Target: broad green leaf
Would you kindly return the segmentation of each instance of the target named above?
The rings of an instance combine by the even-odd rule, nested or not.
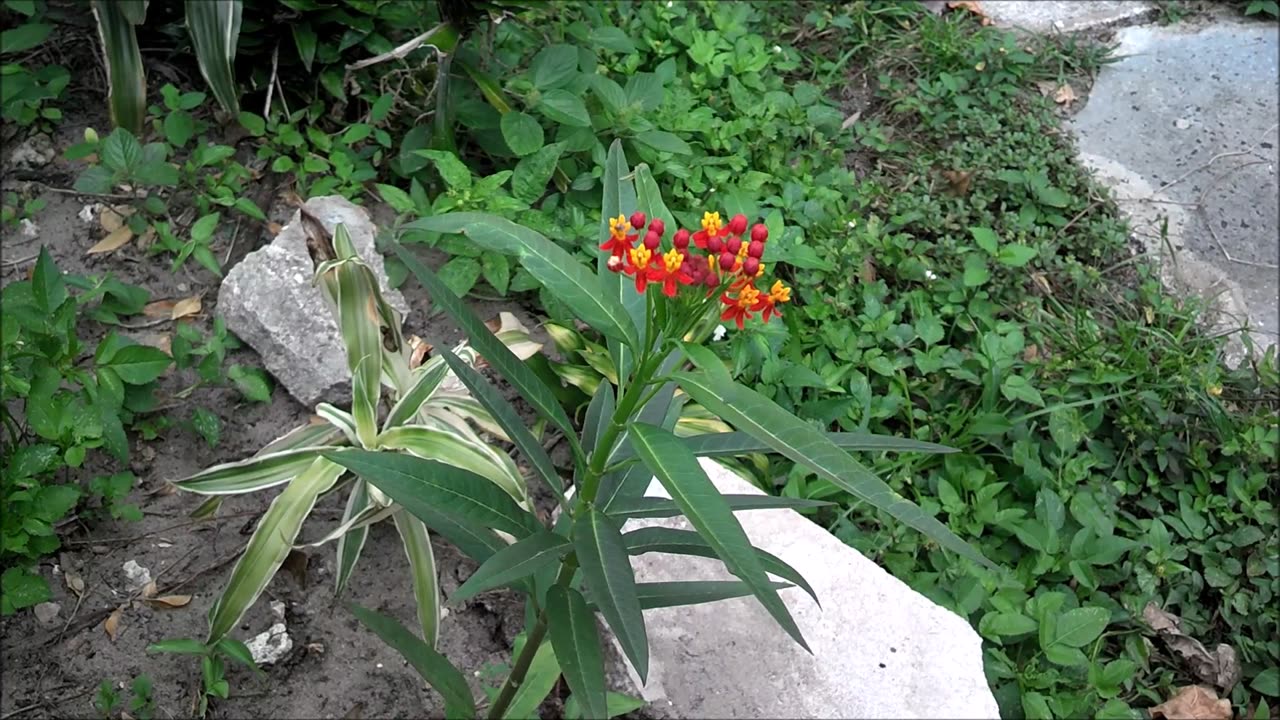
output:
[[[433,161],[434,167],[451,190],[466,191],[471,189],[473,185],[473,176],[471,171],[453,152],[441,150],[417,150],[415,154]]]
[[[201,72],[215,97],[224,110],[235,118],[239,112],[239,93],[236,83],[234,65],[241,26],[242,0],[187,0],[185,4],[185,19]]]
[[[368,535],[369,527],[363,526],[348,530],[339,537],[336,549],[335,597],[340,595],[345,588],[358,561]],[[364,513],[371,505],[367,482],[361,478],[357,478],[348,496],[342,520],[343,525],[351,522]]]
[[[395,403],[384,422],[384,430],[413,422],[421,407],[431,398],[447,375],[448,369],[443,361],[434,358],[414,370],[410,389]]]
[[[608,506],[607,512],[610,516],[624,520],[643,518],[661,518],[672,517],[683,514],[681,507],[673,500],[666,498],[647,497],[620,497]],[[805,498],[777,497],[765,495],[729,494],[721,495],[730,509],[735,511],[763,509],[803,509],[830,506],[830,502]]]
[[[198,494],[211,495],[239,494],[264,489],[287,482],[309,467],[318,457],[320,450],[313,447],[303,447],[290,450],[285,450],[265,455],[257,455],[242,461],[216,465],[174,483],[180,489]]]
[[[462,257],[453,257],[436,271],[440,279],[452,292],[460,297],[465,297],[475,285],[479,279],[481,271],[481,264],[476,258]]]
[[[537,89],[546,90],[563,86],[578,74],[579,53],[577,47],[566,44],[550,45],[539,51],[530,64],[530,79]]]
[[[403,454],[350,449],[339,451],[326,451],[324,456],[354,472],[421,519],[430,527],[444,534],[444,530],[437,528],[429,517],[419,512],[424,505],[454,514],[467,521],[512,534],[518,538],[527,536],[537,529],[537,523],[530,514],[519,507],[510,495],[483,477],[450,465]]]
[[[637,555],[649,552],[657,552],[688,555],[712,558],[718,557],[710,544],[698,532],[654,526],[643,528],[624,534],[623,538],[631,555]],[[762,549],[752,547],[763,569],[767,572],[778,576],[802,588],[814,599],[815,603],[820,603],[815,591],[800,573],[779,558]]]
[[[545,146],[520,160],[515,167],[511,180],[512,194],[518,199],[531,204],[543,196],[565,147],[564,143],[557,142]]]
[[[727,504],[698,462],[675,435],[657,426],[636,423],[630,428],[629,437],[636,452],[661,483],[693,526],[730,571],[750,586],[761,603],[792,638],[808,651],[808,646],[780,596],[768,584],[768,579],[760,562],[744,531]]]
[[[317,48],[318,37],[308,21],[295,21],[290,23],[296,49],[306,71],[310,74]]]
[[[977,245],[987,253],[994,256],[998,252],[999,241],[998,237],[991,229],[982,227],[970,227],[969,231]]]
[[[67,298],[68,294],[61,270],[57,266],[49,252],[47,246],[42,246],[31,279],[31,291],[37,307],[42,313],[50,315],[60,307]],[[113,332],[109,337],[120,337]],[[101,358],[96,361],[102,362]]]
[[[824,435],[836,446],[849,451],[882,452],[916,452],[941,454],[957,452],[955,449],[932,443],[905,438],[867,433],[837,432]],[[713,433],[682,438],[682,442],[694,455],[704,457],[737,456],[755,453],[772,453],[773,447],[743,432]]]
[[[330,489],[342,474],[342,467],[318,457],[273,500],[232,571],[228,584],[210,612],[210,629],[206,642],[214,643],[231,631],[265,588],[290,551],[303,522],[310,513],[319,495]]]
[[[1007,266],[1020,268],[1026,265],[1038,256],[1038,251],[1034,248],[1029,246],[1018,244],[1009,244],[1000,248],[997,258],[1000,263]]]
[[[627,218],[638,208],[636,192],[624,153],[621,140],[615,140],[608,149],[602,182],[602,216],[598,239],[593,240],[591,245],[596,248],[610,236],[609,219],[621,216]],[[597,274],[605,295],[617,301],[625,310],[631,322],[630,328],[636,333],[640,346],[644,345],[646,301],[645,297],[634,291],[634,285],[625,275],[608,270],[606,253],[597,252]],[[625,378],[630,377],[636,358],[635,351],[618,340],[608,338],[609,352],[619,373],[619,393],[625,392]],[[674,229],[674,224],[667,224]]]
[[[1035,620],[1017,612],[987,612],[979,623],[978,629],[981,634],[987,637],[999,637],[1024,634],[1037,631],[1037,624]]]
[[[396,254],[428,291],[433,303],[445,311],[465,333],[473,348],[544,417],[576,443],[576,431],[552,391],[537,376],[533,370],[515,356],[457,296],[449,292],[434,274],[399,243],[392,246]]]
[[[478,475],[487,479],[502,489],[518,502],[526,500],[527,494],[522,477],[516,467],[504,453],[485,452],[486,448],[473,444],[458,434],[424,426],[407,425],[389,429],[378,436],[377,448],[402,450],[421,458],[442,462]]]
[[[1050,646],[1059,645],[1072,648],[1080,648],[1094,641],[1105,629],[1110,620],[1110,612],[1102,607],[1083,607],[1066,611],[1058,616],[1055,623],[1050,623],[1051,627],[1047,634],[1042,635],[1042,643],[1047,653]]]
[[[455,604],[488,590],[510,584],[528,577],[542,568],[555,563],[570,550],[570,541],[564,537],[543,530],[521,540],[496,553],[481,565],[450,597],[450,602]]]
[[[8,615],[14,611],[52,600],[52,595],[47,583],[43,577],[19,566],[13,566],[6,569],[0,577],[0,594],[3,598],[3,614]]]
[[[760,440],[788,458],[811,469],[837,486],[925,534],[940,545],[988,567],[994,567],[991,562],[934,518],[927,515],[917,506],[899,495],[814,427],[803,422],[760,394],[728,379],[704,372],[677,372],[675,376],[680,385],[693,399],[713,413]]]
[[[962,281],[965,287],[973,288],[985,284],[990,277],[990,272],[986,260],[983,256],[976,253],[970,253],[965,258]]]
[[[544,141],[543,131],[536,119],[522,112],[512,111],[501,116],[500,127],[503,137],[511,151],[516,155],[521,157],[529,155],[543,147]]]
[[[634,141],[656,150],[676,154],[692,154],[692,148],[683,140],[673,133],[660,130],[650,130],[635,134]]]
[[[444,657],[411,633],[393,619],[351,603],[348,607],[356,617],[409,662],[423,679],[445,699],[445,718],[476,718],[476,709],[469,685],[461,672]]]
[[[544,642],[537,650],[523,682],[516,692],[507,710],[502,717],[506,720],[525,720],[538,717],[537,709],[552,691],[561,675],[558,659],[550,642]],[[518,637],[512,654],[518,654],[522,647],[522,638]]]
[[[527,428],[523,420],[502,394],[473,369],[446,348],[442,348],[440,354],[446,363],[475,399],[479,401],[501,427],[553,493],[562,506],[567,506],[563,493],[563,483],[553,463],[542,446]]]
[[[271,398],[271,385],[265,372],[257,368],[246,367],[235,363],[227,371],[227,377],[232,380],[245,398],[255,402],[269,402]]]
[[[563,674],[573,694],[582,705],[585,716],[589,718],[607,718],[607,699],[602,651],[594,617],[585,600],[576,590],[559,585],[554,585],[547,591],[546,606],[549,635]]]
[[[441,611],[440,591],[438,586],[436,565],[426,527],[422,521],[402,509],[394,514],[394,521],[408,560],[418,617],[424,641],[434,649],[437,645]]]
[[[174,639],[164,640],[148,645],[146,651],[151,652],[198,655],[206,655],[210,648],[205,644],[192,638],[176,638]]]
[[[642,610],[637,597],[634,576],[623,537],[616,522],[591,505],[587,505],[583,513],[575,517],[572,532],[574,549],[588,589],[642,681],[647,680],[649,652]]]
[[[0,32],[0,53],[5,54],[19,53],[37,46],[43,43],[53,29],[52,24],[27,22],[10,29]]]
[[[146,86],[145,73],[135,32],[135,22],[129,18],[129,4],[108,0],[94,0],[91,6],[97,22],[106,65],[108,86],[108,100],[112,122],[117,128],[140,134],[143,128],[146,110]]]
[[[538,105],[537,110],[554,122],[565,126],[591,128],[591,120],[583,100],[576,94],[567,90],[559,89],[554,89],[543,93]]]
[[[576,316],[608,337],[619,339],[635,347],[635,333],[628,331],[629,323],[625,308],[617,301],[603,294],[600,281],[569,253],[539,233],[500,217],[481,213],[463,212],[425,218],[414,223],[415,228],[445,233],[462,233],[485,250],[518,256],[524,268],[548,290],[571,309]]]

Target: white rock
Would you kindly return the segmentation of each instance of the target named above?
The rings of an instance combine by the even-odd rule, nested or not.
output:
[[[41,624],[50,625],[54,623],[60,611],[61,607],[59,603],[51,602],[45,602],[34,606],[33,611],[37,619]]]
[[[792,718],[997,718],[1000,712],[984,678],[981,639],[964,619],[933,603],[818,526],[790,510],[756,510],[736,514],[753,544],[783,559],[811,583],[823,605],[820,609],[801,588],[780,592],[813,652],[811,656],[793,642],[754,598],[742,598],[701,605],[650,610],[645,613],[650,649],[649,683],[641,688],[633,671],[632,680],[647,701],[668,701],[673,717]],[[733,579],[718,560],[651,553],[632,558],[637,582]],[[762,494],[756,487],[709,459],[700,462],[722,494]],[[688,529],[687,520],[677,519],[627,522],[626,531],[652,525]],[[647,491],[650,496],[667,496],[656,480]]]
[[[27,138],[10,153],[9,160],[11,168],[22,170],[36,170],[45,166],[58,155],[49,136],[43,133],[37,133]]]
[[[255,663],[261,666],[275,663],[286,657],[291,651],[293,647],[293,642],[287,631],[286,626],[282,621],[274,624],[266,631],[249,640],[246,644]]]
[[[77,217],[85,224],[89,224],[94,222],[98,214],[104,207],[101,203],[91,203],[86,205],[77,213]]]
[[[23,238],[30,239],[35,239],[39,234],[39,226],[34,222],[28,218],[23,218],[20,222],[20,233]]]
[[[138,564],[134,559],[126,561],[123,565],[123,570],[126,577],[135,588],[140,588],[145,586],[152,581],[152,577],[148,569]]]

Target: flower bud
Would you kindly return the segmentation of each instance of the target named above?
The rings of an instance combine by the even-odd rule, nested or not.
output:
[[[734,236],[729,239],[725,247],[726,251],[735,255],[739,254],[742,245],[742,241],[740,237]]]
[[[723,240],[718,237],[708,239],[707,248],[712,255],[717,254],[724,250]]]
[[[96,143],[99,141],[99,137],[95,129],[91,127],[86,127],[84,130],[84,140],[88,143]]]
[[[764,243],[760,241],[753,241],[748,245],[748,256],[754,258],[761,258],[764,247]]]
[[[611,255],[607,262],[607,266],[610,271],[618,272],[622,269],[623,263],[623,259],[617,255]]]
[[[637,211],[630,218],[630,223],[633,228],[637,230],[644,227],[646,219],[646,217],[644,213]]]
[[[725,252],[720,255],[719,262],[721,270],[726,271],[732,270],[737,259],[735,255],[729,252]]]
[[[745,276],[749,278],[753,278],[760,272],[760,262],[758,258],[749,256],[743,263],[742,269]]]
[[[688,230],[680,229],[674,234],[673,243],[674,247],[681,249],[687,248],[690,240],[690,234]]]
[[[661,236],[651,230],[645,235],[644,242],[644,246],[651,251],[657,250],[661,241]]]
[[[752,241],[763,243],[768,240],[768,228],[763,224],[758,223],[752,227],[750,237]]]
[[[748,220],[746,216],[742,214],[736,214],[730,221],[728,225],[729,232],[734,235],[742,235],[747,229]]]
[[[719,286],[720,282],[718,277],[714,273],[708,272],[704,275],[703,283],[709,288],[715,288]]]
[[[654,218],[649,225],[649,230],[656,233],[661,237],[665,232],[665,224],[660,218]]]

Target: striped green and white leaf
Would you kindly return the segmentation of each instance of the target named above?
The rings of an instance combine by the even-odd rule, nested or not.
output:
[[[357,446],[361,444],[357,436],[357,431],[355,419],[352,415],[328,403],[320,402],[315,409],[316,414],[342,433],[348,443]]]
[[[805,649],[809,649],[797,625],[776,590],[772,589],[759,558],[733,513],[697,460],[675,435],[657,426],[637,423],[632,426],[629,435],[636,452],[658,479],[700,535],[731,572],[752,588],[755,596],[786,632]]]
[[[406,424],[414,424],[415,419],[421,409],[438,389],[448,373],[448,368],[440,357],[430,359],[412,371],[409,387],[393,406],[383,426],[384,430]]]
[[[135,25],[143,23],[147,5],[139,0],[94,0],[91,7],[96,20],[104,55],[108,85],[108,99],[111,118],[114,125],[128,130],[136,135],[141,133],[144,124],[146,107],[146,86],[145,71],[136,37]]]
[[[233,568],[228,584],[210,612],[210,627],[207,643],[217,642],[236,626],[243,614],[252,606],[290,552],[303,522],[310,513],[319,495],[329,489],[343,473],[343,467],[323,458],[317,458],[274,499],[255,530],[245,550]]]
[[[506,492],[519,503],[528,502],[527,490],[518,469],[508,456],[482,443],[472,443],[455,434],[423,426],[414,425],[391,428],[379,435],[377,448],[402,450],[421,458],[442,462],[466,470],[489,480]]]
[[[372,503],[368,483],[358,477],[348,497],[344,512],[342,526],[350,526],[337,537],[335,584],[335,596],[340,595],[347,584],[360,556],[368,536],[368,526],[384,517],[382,513],[394,512],[394,507],[383,507]]]
[[[568,538],[549,532],[540,531],[525,538],[496,553],[482,564],[450,597],[450,602],[455,604],[488,590],[521,581],[543,568],[558,562],[572,547]]]
[[[423,639],[432,649],[436,648],[441,617],[441,602],[435,561],[426,527],[419,519],[401,509],[394,514],[394,521],[408,560],[418,617]]]
[[[717,360],[713,365],[701,366],[701,372],[677,372],[675,377],[681,388],[702,405],[779,453],[815,472],[844,490],[921,532],[942,546],[986,566],[993,566],[984,556],[934,518],[927,515],[916,505],[895,492],[817,429],[802,421],[760,394],[733,381]]]
[[[336,428],[324,423],[308,423],[297,428],[269,443],[258,451],[255,455],[262,456],[288,450],[333,445],[341,445],[343,441],[342,433]]]
[[[381,319],[376,307],[377,280],[370,269],[356,257],[327,264],[323,274],[334,279],[337,291],[336,301],[338,326],[346,349],[348,366],[352,379],[352,403],[351,414],[354,418],[359,444],[365,447],[374,447],[377,434],[377,408],[381,391]],[[335,248],[344,237],[349,244],[349,235],[344,225],[338,224],[334,231]]]
[[[174,483],[180,489],[198,494],[215,495],[239,494],[268,488],[288,482],[309,467],[326,447],[305,447],[266,455],[257,455],[241,461],[216,465]]]
[[[319,539],[312,542],[295,545],[297,549],[318,547],[333,541],[348,538],[357,531],[363,530],[392,516],[398,510],[395,504],[382,505],[372,501],[368,486],[362,479],[357,479],[348,495],[348,500],[342,521],[331,531]]]
[[[847,451],[886,452],[914,452],[932,454],[944,454],[956,452],[953,448],[937,444],[905,438],[867,433],[836,432],[824,434],[826,438],[835,445]],[[684,445],[695,455],[705,457],[735,456],[753,453],[776,453],[773,447],[745,432],[724,432],[691,436],[683,438]]]
[[[239,94],[235,80],[234,63],[241,26],[242,0],[186,0],[185,7],[186,24],[191,37],[201,72],[215,97],[226,112],[235,117],[239,112]]]
[[[356,617],[409,662],[419,674],[445,701],[445,716],[448,720],[477,718],[474,700],[465,676],[442,655],[391,618],[355,605],[349,605]]]
[[[636,592],[635,581],[626,546],[617,523],[589,503],[583,512],[575,517],[572,532],[573,546],[587,587],[642,682],[647,679],[649,652],[647,637],[642,611]]]

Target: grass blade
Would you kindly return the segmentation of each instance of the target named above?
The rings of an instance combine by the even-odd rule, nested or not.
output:
[[[563,492],[563,483],[551,459],[507,400],[476,371],[447,349],[441,349],[441,356],[444,361],[477,401],[485,408],[551,490],[563,508],[567,505]]]
[[[583,708],[583,718],[607,718],[607,699],[602,652],[594,616],[581,594],[574,590],[560,585],[553,585],[547,592],[546,603],[549,635],[563,674],[571,690]]]
[[[470,689],[463,674],[444,657],[391,618],[351,603],[348,608],[358,619],[409,662],[423,679],[442,696],[445,702],[445,718],[476,718],[476,709]]]
[[[187,0],[185,4],[186,23],[195,51],[201,72],[215,97],[224,110],[234,117],[239,114],[238,91],[235,80],[234,64],[241,24],[242,0]]]
[[[518,256],[524,268],[546,288],[571,309],[577,317],[606,336],[636,347],[638,343],[634,323],[627,311],[618,300],[605,294],[598,278],[569,253],[539,233],[503,218],[483,213],[461,212],[428,217],[410,224],[415,229],[446,233],[461,233],[487,251]]]
[[[574,548],[587,586],[642,681],[648,677],[648,642],[641,609],[636,593],[634,576],[624,542],[617,523],[589,504],[584,513],[576,518],[572,530]]]
[[[836,445],[823,433],[792,415],[768,399],[720,374],[704,370],[700,372],[681,372],[674,374],[682,389],[706,408],[795,462],[806,466],[844,490],[930,537],[941,546],[988,567],[995,567],[984,556],[934,518],[927,515],[915,504],[902,497]]]
[[[241,494],[271,487],[287,482],[309,467],[325,448],[302,448],[266,455],[257,455],[241,461],[216,465],[174,483],[180,489],[198,494],[213,495]]]
[[[130,16],[137,16],[138,3],[95,0],[91,6],[97,22],[107,73],[109,106],[112,123],[137,135],[141,133],[145,119],[146,103],[146,80],[134,25],[142,19],[132,20]]]
[[[318,496],[330,488],[344,472],[342,467],[322,458],[317,458],[276,497],[260,521],[248,544],[233,569],[227,586],[210,611],[210,627],[207,643],[215,643],[233,629],[248,608],[252,606],[290,552],[302,524],[311,511]]]
[[[777,592],[768,585],[768,578],[744,531],[727,504],[696,459],[673,434],[656,426],[636,423],[630,429],[630,439],[637,453],[659,480],[693,526],[729,569],[751,588],[761,603],[797,643],[809,650],[797,625]]]
[[[409,562],[418,618],[421,626],[423,640],[433,649],[437,647],[441,604],[436,565],[426,526],[418,519],[402,509],[394,514],[394,520]]]
[[[639,518],[663,518],[682,515],[683,511],[674,500],[656,497],[641,497],[637,498],[621,498],[613,503],[606,513],[622,521]],[[778,497],[763,495],[721,495],[730,509],[734,511],[764,509],[806,509],[834,505],[829,502],[802,498]]]
[[[629,554],[636,555],[652,552],[669,553],[711,558],[718,557],[709,543],[696,532],[685,530],[661,527],[645,527],[623,535]],[[778,557],[764,550],[753,546],[752,548],[765,571],[782,578],[803,589],[820,605],[816,592],[800,573]]]
[[[570,541],[562,536],[543,531],[532,535],[496,553],[478,568],[450,597],[450,603],[458,603],[482,592],[524,579],[546,566],[556,562],[570,550]]]
[[[508,494],[483,477],[450,465],[404,454],[351,449],[324,453],[325,457],[357,474],[432,527],[432,520],[419,512],[424,507],[448,512],[472,523],[510,533],[518,538],[527,536],[538,528],[538,524],[529,513],[520,508]]]
[[[564,433],[575,447],[575,454],[581,457],[581,448],[577,446],[576,431],[552,391],[537,376],[534,371],[517,358],[453,292],[446,287],[432,271],[427,268],[399,243],[392,246],[395,253],[427,290],[433,302],[448,314],[467,336],[471,344],[505,380],[509,382],[533,408]]]

